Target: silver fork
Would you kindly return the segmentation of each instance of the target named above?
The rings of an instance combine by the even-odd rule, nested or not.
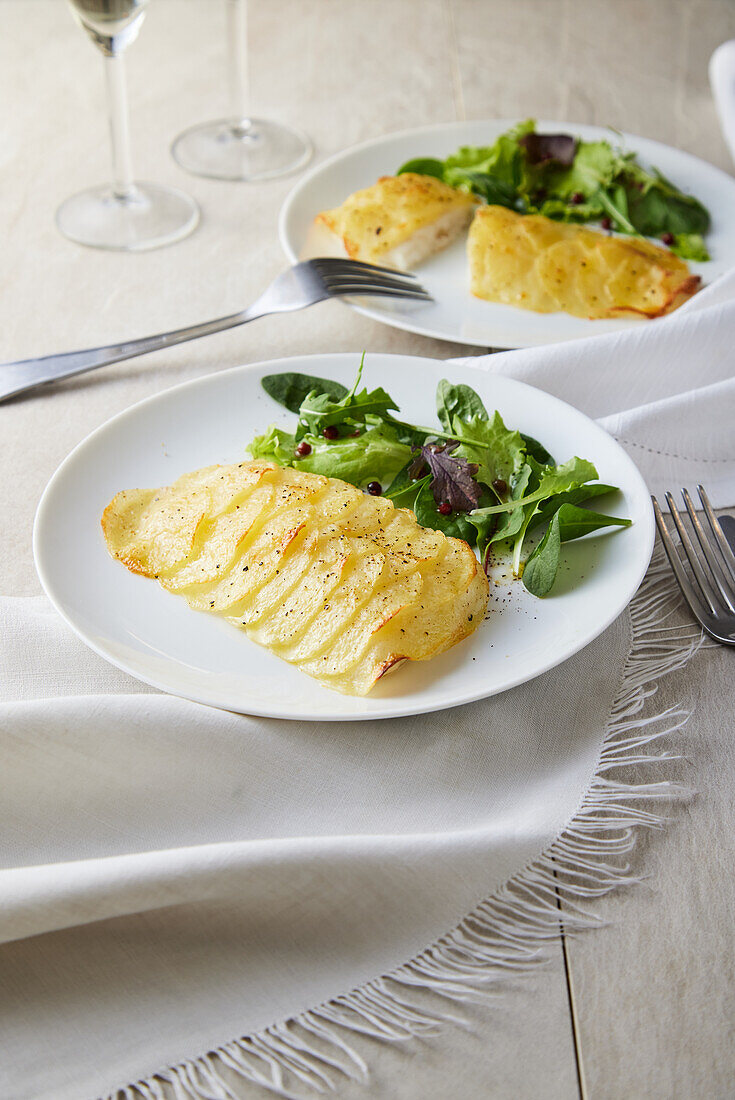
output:
[[[685,506],[699,545],[700,553],[696,550],[671,493],[666,492],[666,500],[697,587],[691,581],[665,522],[663,514],[656,498],[652,497],[656,522],[667,555],[683,595],[693,614],[705,631],[716,640],[727,645],[735,645],[735,556],[727,542],[703,487],[698,485],[697,490],[709,527],[709,534],[700,521],[689,493],[685,488],[681,490]]]
[[[43,384],[234,327],[269,314],[299,310],[332,297],[351,295],[378,295],[386,297],[430,301],[431,297],[412,274],[355,261],[337,258],[315,258],[297,264],[280,274],[251,306],[240,312],[228,316],[164,333],[111,345],[0,364],[0,401]]]

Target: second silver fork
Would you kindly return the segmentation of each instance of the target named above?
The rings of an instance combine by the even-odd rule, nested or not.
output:
[[[265,315],[299,310],[329,298],[351,295],[375,295],[429,302],[432,298],[412,274],[355,261],[337,258],[315,258],[297,264],[280,274],[251,306],[240,312],[210,321],[146,337],[100,347],[0,364],[0,401],[62,378],[78,374],[238,326]]]
[[[652,498],[656,522],[663,545],[683,595],[693,614],[705,631],[716,640],[727,645],[735,645],[735,557],[721,529],[704,488],[698,484],[697,489],[709,529],[709,535],[699,518],[689,492],[685,489],[680,490],[699,547],[697,551],[671,493],[666,492],[666,500],[692,574],[690,578],[665,522],[663,514],[656,498]]]

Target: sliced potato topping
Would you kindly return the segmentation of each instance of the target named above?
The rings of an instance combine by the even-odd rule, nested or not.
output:
[[[476,202],[473,197],[452,187],[433,177],[410,173],[404,173],[395,177],[382,177],[376,184],[350,195],[341,206],[318,215],[317,221],[340,239],[346,254],[353,259],[405,269],[412,268],[451,243],[469,224]]]
[[[489,206],[479,208],[469,229],[468,248],[472,293],[481,298],[544,313],[562,311],[583,318],[597,319],[636,315],[655,318],[676,308],[699,288],[700,278],[691,275],[685,262],[666,249],[637,238],[616,237],[584,227],[556,222],[539,215],[521,215],[503,207]]]
[[[259,643],[337,691],[365,695],[386,671],[405,660],[426,660],[471,634],[483,619],[489,586],[473,552],[466,543],[420,527],[411,511],[396,508],[385,498],[367,496],[343,481],[258,462],[210,467],[185,475],[168,488],[119,492],[102,514],[102,527],[109,552],[134,572],[158,579],[164,587],[183,596],[194,609],[219,614]]]

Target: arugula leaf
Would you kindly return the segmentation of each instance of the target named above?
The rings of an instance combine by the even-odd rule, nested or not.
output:
[[[543,597],[549,592],[557,576],[560,558],[560,548],[562,542],[574,540],[601,528],[613,526],[631,526],[631,520],[598,513],[564,502],[556,510],[542,540],[529,557],[524,567],[522,575],[524,585],[534,596]]]
[[[483,515],[476,512],[468,517],[477,531],[477,544],[484,561],[487,548],[496,542],[509,540],[517,535],[524,521],[524,512],[522,508],[497,515]],[[531,462],[526,462],[511,483],[511,499],[520,499],[526,491],[533,473]]]
[[[630,220],[626,193],[622,185],[613,185],[608,192],[602,190],[598,191],[597,199],[611,219],[618,231],[633,235],[637,235],[636,229]]]
[[[417,473],[424,464],[428,465],[432,476],[430,487],[436,504],[448,503],[454,512],[469,512],[478,505],[481,493],[480,486],[475,479],[478,469],[477,465],[453,454],[459,445],[457,441],[451,440],[442,445],[432,444],[422,446],[418,457],[412,466],[412,472]]]
[[[300,419],[311,434],[317,434],[327,427],[350,421],[354,423],[364,423],[368,414],[384,418],[392,410],[397,410],[398,406],[384,389],[379,387],[371,391],[364,389],[358,393],[350,393],[336,401],[327,394],[320,394],[313,391],[302,402],[299,412]]]
[[[496,514],[540,501],[570,489],[577,488],[598,476],[595,467],[588,461],[575,457],[558,466],[543,468],[538,487],[534,492],[517,500],[511,499],[505,502],[479,510],[481,514]]]
[[[495,530],[489,541],[492,543],[513,538],[518,535],[524,525],[526,514],[523,508],[519,508],[494,517],[485,517],[485,519],[496,519],[497,523]],[[511,499],[520,500],[527,491],[537,487],[539,480],[539,465],[530,457],[524,464],[512,482]]]
[[[409,472],[413,465],[413,458],[396,476],[383,494],[394,502],[398,507],[413,508],[416,497],[421,488],[431,480],[431,475],[427,473],[424,477],[415,480]]]
[[[453,421],[455,417],[465,421],[475,418],[487,420],[488,415],[484,405],[478,394],[470,387],[464,384],[456,385],[443,379],[437,384],[436,399],[437,414],[442,425],[448,433],[453,430]]]
[[[520,576],[521,569],[520,562],[523,543],[527,532],[541,503],[548,498],[581,486],[588,481],[597,478],[597,471],[590,462],[575,457],[558,466],[541,466],[529,457],[527,461],[531,471],[528,480],[529,492],[499,504],[476,510],[474,515],[492,515],[517,511],[520,515],[500,526],[493,541],[515,535],[513,550],[513,572]]]
[[[347,388],[340,383],[336,381],[293,372],[283,372],[266,376],[261,381],[262,388],[277,402],[293,413],[298,413],[302,403],[308,394],[314,391],[326,394],[334,400],[339,400],[347,394]]]

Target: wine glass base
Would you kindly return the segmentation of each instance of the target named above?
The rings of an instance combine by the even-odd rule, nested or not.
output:
[[[92,188],[70,197],[59,208],[56,214],[56,224],[62,234],[73,241],[93,248],[134,252],[158,248],[178,241],[190,234],[198,225],[200,216],[199,207],[188,195],[174,188],[148,183],[135,183],[127,197],[117,196],[109,185]]]
[[[270,120],[252,118],[245,124],[233,119],[204,123],[184,131],[174,142],[171,149],[173,157],[181,167],[193,174],[216,179],[240,181],[254,181],[276,178],[297,170],[308,162],[313,152],[311,140],[299,131]]]

